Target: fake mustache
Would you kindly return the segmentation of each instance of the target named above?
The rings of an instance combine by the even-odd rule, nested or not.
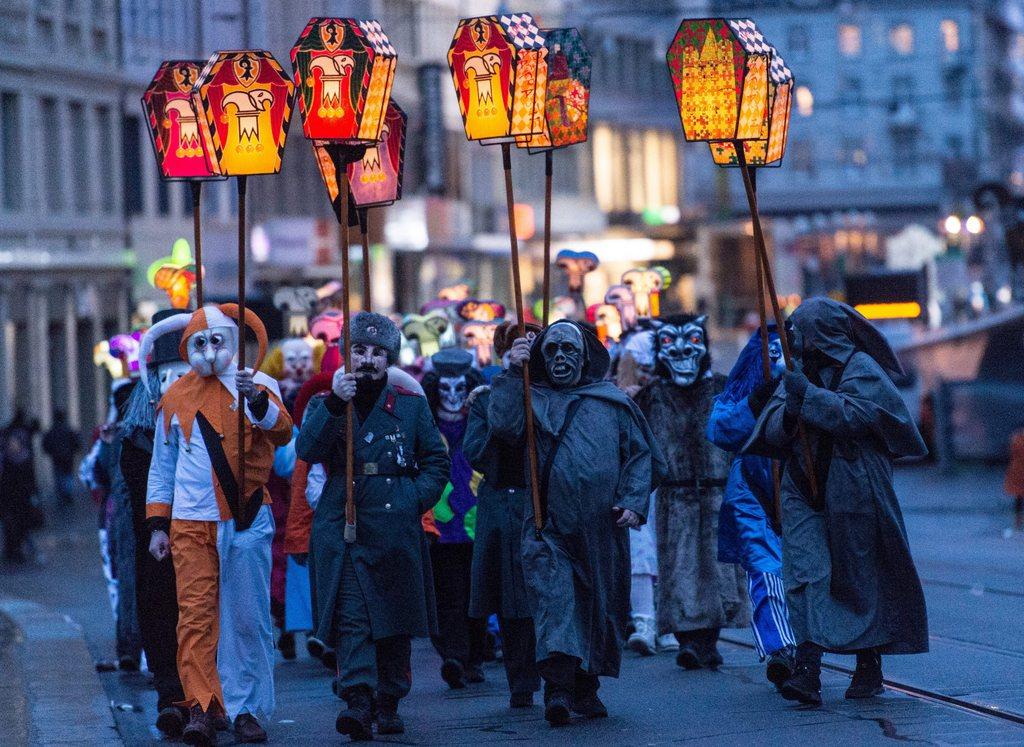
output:
[[[376,368],[371,364],[362,364],[355,369],[355,373],[376,373]]]

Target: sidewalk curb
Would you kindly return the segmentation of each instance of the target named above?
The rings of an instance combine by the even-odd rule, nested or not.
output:
[[[32,602],[0,597],[0,613],[10,619],[17,629],[16,644],[20,650],[28,710],[30,743],[42,745],[65,744],[122,745],[105,692],[84,639],[82,628],[65,615],[58,614]]]

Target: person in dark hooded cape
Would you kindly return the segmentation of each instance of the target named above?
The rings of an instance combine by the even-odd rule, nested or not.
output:
[[[783,572],[792,627],[798,642],[796,670],[781,690],[787,699],[820,704],[820,663],[822,651],[857,655],[857,667],[846,698],[867,698],[882,692],[881,655],[921,653],[928,650],[928,629],[924,595],[909,548],[905,526],[893,486],[893,465],[895,458],[924,456],[927,449],[892,379],[904,371],[886,340],[865,318],[849,306],[824,298],[813,298],[800,305],[790,319],[792,348],[800,368],[787,374],[761,414],[744,451],[786,459],[781,489],[783,540]],[[797,424],[804,425],[814,467],[807,466]],[[807,469],[813,469],[817,491],[813,490]]]
[[[594,334],[574,321],[561,320],[549,326],[531,343],[523,337],[516,340],[510,353],[510,368],[493,379],[487,415],[493,437],[524,448],[523,363],[529,364],[542,504],[545,512],[544,530],[535,532],[532,505],[527,507],[522,540],[523,574],[534,612],[538,668],[545,683],[545,717],[553,726],[568,723],[571,710],[591,718],[608,715],[597,694],[599,676],[618,676],[630,604],[630,560],[628,528],[646,522],[650,494],[666,467],[645,418],[633,402],[605,377],[609,366],[609,355]]]

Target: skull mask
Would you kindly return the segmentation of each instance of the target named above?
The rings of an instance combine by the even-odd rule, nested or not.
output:
[[[237,348],[237,330],[229,327],[214,327],[209,329],[200,330],[189,337],[187,343],[188,362],[192,368],[201,377],[224,374],[230,367]]]
[[[681,322],[677,324],[669,322],[661,324],[657,329],[656,344],[659,373],[670,378],[675,385],[682,387],[691,387],[704,374],[707,368],[706,361],[708,352],[705,327],[706,317],[702,316],[691,321]]]
[[[447,420],[457,420],[462,418],[462,413],[468,394],[469,386],[465,375],[454,377],[440,377],[438,384],[439,403],[438,410],[438,417]]]
[[[555,322],[544,337],[541,351],[549,382],[556,388],[568,388],[576,385],[582,377],[585,355],[584,340],[578,328],[572,324]]]

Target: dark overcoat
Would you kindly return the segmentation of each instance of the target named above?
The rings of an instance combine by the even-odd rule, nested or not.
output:
[[[372,463],[378,474],[367,475],[356,469],[355,498],[357,517],[357,540],[351,544],[344,542],[345,510],[345,416],[332,414],[323,395],[310,401],[296,444],[297,456],[309,463],[324,463],[329,477],[316,509],[311,530],[309,564],[316,636],[332,647],[337,643],[333,623],[345,553],[350,553],[369,614],[372,635],[375,640],[397,635],[424,637],[436,632],[437,623],[428,542],[421,525],[421,515],[437,502],[448,479],[449,458],[425,398],[387,384],[365,421],[360,422],[357,413],[354,452],[356,466]]]
[[[533,615],[523,576],[522,551],[522,536],[531,496],[523,478],[523,451],[493,437],[487,415],[490,398],[489,388],[484,388],[475,394],[471,405],[463,447],[466,456],[473,468],[483,476],[477,491],[477,507],[469,614],[473,617],[487,617],[492,614],[511,619],[529,618]]]

